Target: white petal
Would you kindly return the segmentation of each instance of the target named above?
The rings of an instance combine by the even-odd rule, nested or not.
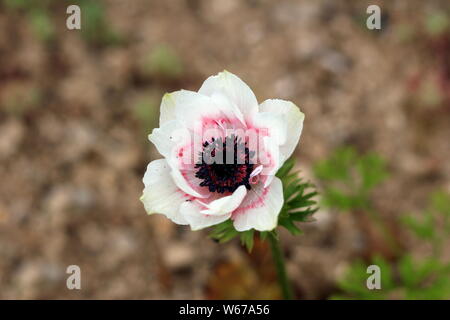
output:
[[[245,121],[243,115],[241,111],[235,103],[227,96],[224,93],[220,92],[215,92],[210,96],[219,110],[223,110],[222,112],[229,118],[231,119],[236,118],[244,125],[245,125]]]
[[[223,197],[213,201],[206,205],[207,209],[202,210],[201,213],[205,214],[214,215],[222,215],[230,213],[237,209],[243,200],[246,195],[247,191],[246,187],[242,185],[235,190],[231,195]]]
[[[145,174],[143,180],[145,187],[141,199],[148,214],[158,213],[166,216],[174,222],[178,224],[189,224],[179,212],[180,205],[189,198],[180,190],[177,187],[170,177],[170,168],[165,159],[159,159],[151,162],[148,166]]]
[[[160,126],[168,121],[176,119],[176,110],[177,106],[182,106],[188,104],[193,100],[195,100],[198,94],[195,92],[187,90],[182,90],[174,92],[165,94],[162,99],[160,109]]]
[[[227,97],[233,101],[236,106],[240,109],[246,121],[249,121],[258,111],[258,105],[257,100],[253,92],[246,83],[245,83],[237,76],[227,71],[224,71],[214,76],[211,76],[204,82],[198,92],[205,95],[211,96],[215,93],[220,92],[224,93]]]
[[[211,96],[207,96],[196,92],[181,90],[170,94],[170,95],[176,103],[164,103],[165,111],[161,110],[161,116],[163,121],[167,118],[174,116],[177,120],[184,124],[185,127],[195,131],[201,131],[205,123],[217,120],[222,119],[238,122],[242,121],[243,117],[238,107],[233,102],[233,101],[224,96],[219,92]]]
[[[190,195],[194,197],[204,198],[207,197],[206,191],[202,193],[198,184],[193,185],[191,177],[187,175],[188,171],[184,170],[184,176],[181,169],[186,169],[186,167],[193,167],[194,163],[189,154],[181,157],[179,156],[178,151],[182,148],[186,148],[188,149],[192,147],[191,134],[178,120],[170,120],[161,126],[161,128],[155,128],[149,136],[149,140],[155,145],[161,155],[162,155],[166,158],[167,164],[171,167],[170,174],[171,178],[178,188]],[[183,160],[190,160],[190,163],[184,163]]]
[[[282,145],[286,143],[288,130],[287,125],[288,123],[286,119],[284,114],[273,112],[261,112],[254,116],[254,126],[258,128],[267,130],[267,135],[276,140],[277,145]]]
[[[285,119],[288,135],[289,135],[284,145],[280,146],[280,152],[284,155],[283,159],[288,159],[294,151],[299,141],[302,132],[304,117],[304,115],[296,105],[289,101],[282,100],[278,99],[270,99],[263,102],[260,106],[260,110],[263,112],[270,112],[278,114],[283,115]]]
[[[207,198],[209,195],[206,191],[202,192],[189,183],[190,180],[183,176],[183,175],[177,167],[171,163],[169,163],[171,170],[170,175],[177,186],[179,188],[185,192],[186,193],[194,197],[199,198]]]
[[[226,214],[222,215],[209,215],[201,213],[204,208],[203,206],[195,201],[186,201],[181,204],[180,208],[180,212],[189,224],[192,230],[199,230],[222,222],[227,220],[231,215],[231,213]]]
[[[171,120],[166,122],[159,128],[155,128],[152,132],[148,137],[150,141],[154,144],[160,154],[166,158],[171,158],[175,157],[177,150],[183,145],[189,144],[191,137],[190,133],[179,120]]]
[[[248,199],[245,199],[239,208],[233,213],[232,218],[234,221],[234,227],[240,232],[252,229],[252,228],[259,231],[269,231],[277,227],[278,217],[284,202],[282,184],[279,178],[275,177],[272,182],[267,188],[263,188],[261,184],[256,187],[253,187],[247,194]]]

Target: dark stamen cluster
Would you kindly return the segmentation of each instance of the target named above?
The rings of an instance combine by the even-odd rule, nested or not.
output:
[[[255,152],[248,149],[247,144],[234,135],[225,138],[225,141],[221,138],[216,139],[212,138],[210,143],[207,141],[203,143],[203,151],[199,154],[200,158],[198,162],[195,166],[198,170],[195,175],[199,179],[203,180],[199,186],[208,187],[210,192],[216,192],[220,193],[229,192],[234,192],[240,185],[245,185],[247,189],[251,189],[249,179],[255,165],[249,161],[254,156]]]

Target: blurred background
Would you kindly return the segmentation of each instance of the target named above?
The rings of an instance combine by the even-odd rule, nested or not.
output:
[[[284,230],[280,233],[289,271],[298,299],[383,299],[450,298],[450,4],[448,0],[351,1],[187,0],[169,1],[133,0],[0,0],[0,299],[28,298],[51,299],[274,299],[281,298],[268,246],[257,238],[251,255],[235,240],[221,245],[208,238],[208,231],[193,232],[158,215],[147,216],[139,200],[143,187],[141,180],[148,162],[160,157],[146,137],[158,123],[160,99],[165,92],[183,89],[197,90],[205,78],[227,68],[249,84],[260,102],[268,98],[288,99],[300,106],[306,117],[302,138],[295,154],[299,171],[320,190],[320,210],[315,214],[316,221],[299,225],[304,234],[294,237]],[[366,287],[366,267],[374,262],[382,268],[382,290],[369,291]],[[74,3],[81,7],[82,29],[69,31],[66,27],[66,7]],[[381,6],[382,30],[366,29],[366,7],[372,3]],[[73,264],[80,266],[82,290],[66,289],[66,267]]]

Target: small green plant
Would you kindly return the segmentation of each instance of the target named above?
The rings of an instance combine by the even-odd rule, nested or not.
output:
[[[381,271],[381,289],[368,290],[366,283],[368,277],[367,268],[369,264],[359,261],[354,262],[347,271],[343,278],[338,282],[338,286],[342,293],[332,296],[332,299],[365,299],[369,300],[376,299],[450,299],[450,264],[445,264],[434,258],[426,258],[422,260],[415,260],[409,255],[405,255],[396,263],[392,263],[381,257],[376,257],[369,263],[379,266]]]
[[[50,16],[46,10],[37,8],[30,11],[28,15],[29,20],[34,32],[39,39],[44,42],[48,42],[54,39],[56,33],[55,28]]]
[[[381,290],[370,290],[365,286],[368,275],[366,271],[367,265],[361,261],[357,261],[352,264],[342,279],[338,282],[338,286],[342,293],[331,297],[335,299],[450,299],[450,263],[442,261],[442,242],[450,236],[450,195],[441,191],[433,193],[428,208],[421,214],[419,218],[411,214],[405,215],[402,220],[406,226],[418,239],[431,244],[433,248],[432,254],[420,259],[414,258],[408,254],[402,256],[396,261],[390,262],[381,257],[375,257],[371,263],[379,266],[381,270]]]
[[[138,120],[141,125],[142,130],[145,130],[146,133],[150,133],[153,128],[157,127],[158,123],[158,110],[159,106],[157,98],[160,95],[150,93],[144,96],[138,98],[134,105],[133,109],[133,113],[134,117]]]
[[[152,50],[148,56],[144,59],[142,67],[144,73],[151,76],[157,76],[170,79],[177,79],[183,74],[184,68],[180,58],[172,48],[166,45],[159,45]]]
[[[364,155],[360,155],[352,148],[348,147],[344,147],[336,150],[329,158],[319,162],[314,167],[314,171],[317,178],[322,181],[323,190],[322,197],[324,205],[345,211],[353,209],[366,209],[371,206],[370,196],[371,191],[384,180],[388,175],[384,160],[374,153],[368,153]]]
[[[402,221],[416,237],[430,244],[433,249],[433,255],[438,258],[442,253],[442,246],[444,241],[450,237],[450,195],[442,191],[437,191],[431,195],[428,207],[419,215],[410,213],[403,216]]]
[[[104,5],[100,1],[80,0],[79,3],[82,13],[81,17],[82,21],[82,29],[81,29],[83,38],[88,42],[95,45],[104,46],[110,46],[119,45],[123,42],[123,38],[113,28],[108,22],[106,18]]]
[[[437,12],[432,12],[427,15],[425,19],[425,28],[429,35],[434,36],[439,36],[445,33],[450,30],[450,19],[449,15],[445,12],[441,11]]]
[[[53,22],[50,14],[51,10],[51,5],[56,1],[52,0],[33,1],[21,0],[4,0],[2,4],[4,5],[6,9],[15,12],[23,12],[27,18],[28,21],[35,34],[38,39],[44,42],[51,42],[55,38],[56,32],[55,26]]]

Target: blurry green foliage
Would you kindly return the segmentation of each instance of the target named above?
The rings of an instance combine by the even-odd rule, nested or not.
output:
[[[134,116],[140,123],[143,130],[148,133],[154,128],[158,126],[158,122],[159,120],[158,116],[159,112],[159,101],[156,94],[147,94],[137,99],[136,103],[134,105],[133,110]]]
[[[153,76],[158,76],[171,79],[176,79],[182,76],[184,68],[180,58],[174,50],[170,47],[166,45],[159,45],[152,50],[146,58],[145,56],[142,67],[144,73]]]
[[[406,214],[401,218],[404,223],[415,236],[430,243],[433,247],[435,255],[439,255],[442,243],[446,239],[450,238],[450,195],[442,191],[437,191],[431,195],[428,207],[420,215],[414,214]]]
[[[242,245],[246,247],[249,252],[251,252],[254,244],[254,230],[250,230],[242,232],[237,231],[234,227],[232,219],[228,219],[228,220],[224,222],[213,227],[211,234],[210,232],[210,237],[215,240],[216,240],[220,243],[224,243],[229,241],[233,239],[237,236],[239,236]]]
[[[37,38],[44,42],[49,42],[54,39],[56,33],[55,26],[52,20],[50,13],[50,4],[55,0],[30,1],[24,0],[4,0],[3,3],[7,9],[17,11],[24,11],[29,22],[31,27]]]
[[[108,22],[105,13],[105,8],[103,2],[98,0],[79,0],[74,3],[66,0],[67,5],[72,4],[77,4],[81,10],[81,34],[86,41],[94,45],[105,46],[121,45],[124,41],[123,37],[113,29],[112,25]],[[10,10],[21,10],[25,12],[34,30],[39,38],[46,41],[51,40],[56,33],[55,27],[52,21],[52,11],[60,0],[41,0],[37,1],[21,0],[3,0],[5,7]]]
[[[372,264],[380,266],[381,272],[382,285],[380,290],[369,290],[365,284],[369,276],[366,272],[367,265],[360,261],[354,262],[344,276],[337,284],[342,293],[333,297],[333,299],[450,299],[450,263],[442,262],[442,241],[449,238],[450,232],[450,195],[442,191],[438,191],[432,194],[428,208],[417,218],[412,215],[405,215],[402,220],[412,233],[420,239],[430,243],[434,250],[429,256],[414,260],[410,255],[404,255],[396,262],[389,262],[380,257],[373,258]]]
[[[295,223],[298,222],[306,222],[310,220],[312,215],[318,210],[316,201],[313,199],[317,194],[312,184],[305,182],[298,177],[299,171],[292,172],[296,161],[292,158],[285,162],[276,174],[281,180],[283,184],[284,204],[279,215],[278,224],[288,230],[291,234],[296,235],[301,234],[301,231]],[[234,228],[232,220],[230,219],[222,223],[213,227],[210,237],[222,243],[239,236],[242,244],[250,251],[253,249],[254,230],[239,232]],[[276,237],[276,230],[259,233],[262,240],[266,239],[269,233],[273,233]]]
[[[370,202],[370,191],[388,177],[385,161],[375,153],[368,153],[360,156],[352,147],[343,147],[338,149],[328,158],[317,163],[314,167],[314,172],[317,178],[322,181],[323,191],[322,197],[324,205],[342,210],[361,209],[369,208]]]
[[[425,23],[426,31],[432,36],[437,36],[441,35],[446,32],[449,31],[450,27],[450,18],[448,14],[446,12],[442,11],[437,11],[428,14],[425,19]]]
[[[108,46],[121,45],[124,40],[112,27],[107,21],[105,13],[105,8],[102,2],[90,0],[79,0],[78,5],[80,6],[81,12],[82,27],[81,29],[83,38],[90,43],[103,46]]]
[[[3,3],[7,9],[23,9],[28,5],[30,5],[29,0],[3,0]]]
[[[28,15],[29,20],[34,31],[37,37],[42,41],[50,41],[54,38],[55,34],[55,28],[50,16],[49,16],[48,12],[42,9],[35,9],[30,11]]]
[[[367,273],[368,264],[358,261],[352,264],[342,279],[338,282],[338,286],[342,292],[331,299],[440,299],[450,299],[450,264],[445,264],[434,258],[427,258],[419,261],[414,259],[409,255],[405,255],[395,264],[391,263],[380,257],[375,257],[370,264],[379,265],[381,272],[381,289],[368,290],[366,282],[370,274]]]

